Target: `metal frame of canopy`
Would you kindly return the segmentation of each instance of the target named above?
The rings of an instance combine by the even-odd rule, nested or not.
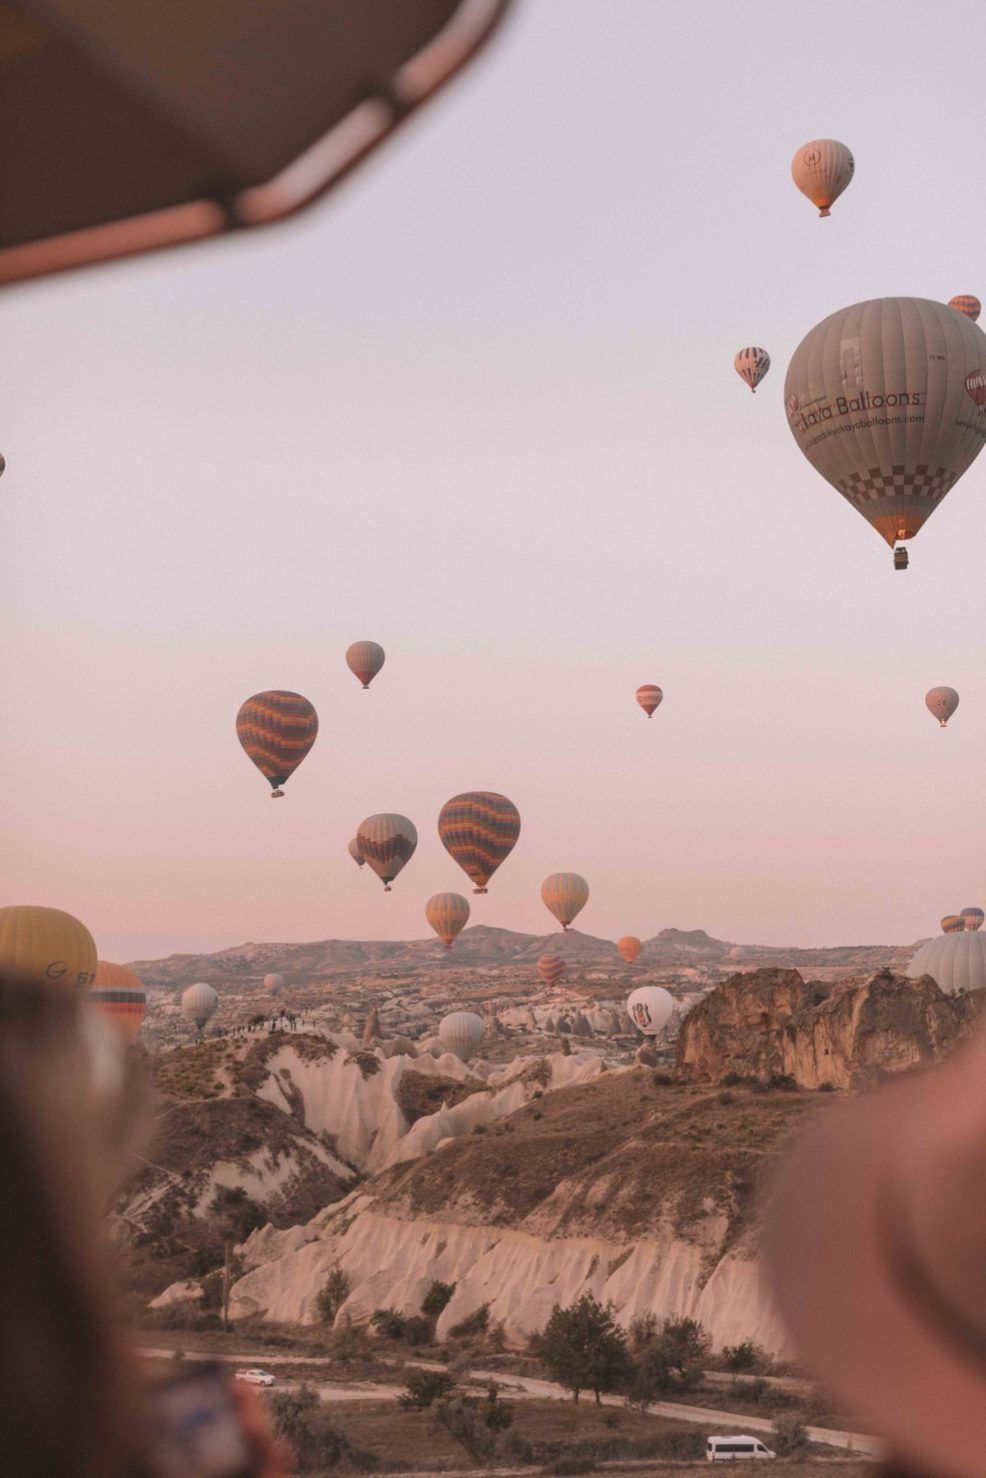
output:
[[[0,200],[0,286],[284,220],[329,192],[470,62],[515,0],[0,0]]]

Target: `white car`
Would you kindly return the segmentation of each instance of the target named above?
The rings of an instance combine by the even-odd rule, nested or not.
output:
[[[275,1383],[275,1377],[259,1367],[235,1372],[235,1380],[257,1386],[270,1387]]]
[[[769,1449],[757,1438],[747,1435],[709,1437],[707,1442],[706,1459],[710,1461],[763,1460],[776,1459],[776,1453]]]

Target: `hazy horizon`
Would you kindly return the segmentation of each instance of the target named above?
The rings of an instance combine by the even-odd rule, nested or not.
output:
[[[986,703],[982,616],[985,453],[911,545],[911,570],[895,575],[887,546],[802,458],[786,425],[782,391],[787,362],[806,331],[837,307],[872,296],[985,294],[975,144],[980,8],[958,0],[942,18],[907,0],[890,10],[838,3],[809,15],[775,1],[745,12],[721,0],[675,11],[639,0],[541,0],[520,6],[478,65],[331,201],[285,228],[9,290],[0,301],[8,370],[1,436],[6,694],[0,737],[7,786],[2,901],[64,907],[88,923],[104,958],[133,959],[231,947],[235,942],[427,937],[423,903],[436,890],[462,891],[477,922],[539,934],[555,927],[538,898],[541,878],[558,869],[583,873],[592,893],[576,927],[604,938],[699,926],[720,939],[794,946],[916,940],[936,931],[940,915],[986,901],[979,804]],[[320,738],[276,805],[234,736],[238,704],[269,686],[304,692],[320,712]],[[519,806],[524,826],[516,850],[479,899],[436,837],[441,804],[465,789],[501,790]],[[415,821],[420,846],[390,894],[345,851],[362,817],[390,809]],[[819,135],[840,138],[855,152],[856,178],[823,221],[789,179],[794,148]],[[367,693],[344,667],[349,642],[379,640],[388,662]],[[733,371],[733,354],[748,343],[766,346],[774,365],[754,398]],[[923,707],[927,688],[956,686],[962,702],[944,734]],[[642,682],[661,684],[665,703],[648,722],[632,696]]]

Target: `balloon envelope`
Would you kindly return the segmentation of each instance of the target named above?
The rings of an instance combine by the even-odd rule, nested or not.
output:
[[[971,907],[962,909],[960,916],[963,920],[965,930],[976,931],[980,929],[986,916],[981,908],[977,907]]]
[[[450,949],[454,940],[467,923],[470,915],[470,906],[466,898],[456,893],[446,892],[434,895],[428,901],[425,908],[426,920],[445,945],[446,949]]]
[[[506,797],[496,792],[469,792],[454,796],[441,808],[438,823],[439,836],[446,849],[475,885],[474,893],[486,893],[489,880],[512,850],[520,834],[521,822],[517,807]]]
[[[634,1025],[645,1035],[654,1036],[664,1029],[672,1014],[675,1002],[668,991],[660,987],[648,985],[639,987],[630,994],[627,1000],[627,1011]]]
[[[375,641],[359,641],[351,644],[346,653],[346,661],[351,671],[361,682],[364,689],[368,689],[373,679],[381,669],[385,661],[384,649]]]
[[[618,941],[617,948],[623,959],[628,963],[633,964],[640,955],[642,948],[642,943],[640,939],[634,936],[625,936]]]
[[[147,998],[143,985],[135,973],[124,966],[101,960],[97,962],[94,983],[86,998],[88,1003],[106,1017],[121,1034],[127,1043],[133,1042],[139,1031],[146,1014]]]
[[[485,1029],[485,1024],[482,1018],[474,1013],[465,1011],[456,1011],[445,1016],[440,1023],[438,1035],[443,1046],[466,1063],[474,1056],[482,1041]]]
[[[980,316],[982,306],[980,300],[975,295],[958,295],[949,300],[948,306],[976,322]]]
[[[809,332],[792,356],[785,384],[785,401],[791,432],[807,460],[890,544],[913,537],[978,455],[986,439],[986,337],[972,321],[942,304],[919,298],[884,298],[852,305],[828,317]],[[981,397],[976,376],[984,380]]]
[[[545,879],[541,887],[541,897],[544,904],[566,930],[589,899],[589,887],[585,879],[575,873],[556,873]]]
[[[753,393],[770,368],[770,357],[766,350],[756,347],[746,347],[738,352],[734,359],[734,368]]]
[[[279,973],[274,972],[266,974],[263,981],[264,988],[271,996],[276,996],[283,990],[285,983],[283,975]]]
[[[964,918],[959,915],[951,915],[941,918],[941,928],[943,933],[962,932],[966,926]]]
[[[986,988],[986,935],[977,931],[964,930],[939,935],[927,942],[917,951],[907,968],[907,976],[915,979],[926,974],[931,976],[943,992],[949,994]]]
[[[959,703],[959,694],[953,689],[946,686],[939,686],[928,691],[925,698],[926,706],[933,716],[938,719],[941,728],[945,728],[949,719],[955,712]]]
[[[847,187],[854,175],[854,157],[844,144],[832,139],[818,139],[801,146],[794,155],[791,167],[792,177],[799,190],[818,207],[820,216],[828,216],[833,203]]]
[[[358,828],[356,840],[360,852],[371,869],[382,881],[386,891],[391,891],[390,885],[413,855],[417,844],[417,830],[408,818],[396,813],[378,813],[365,819]]]
[[[216,1012],[220,1000],[215,989],[206,983],[200,982],[192,985],[183,992],[181,999],[181,1010],[184,1017],[191,1020],[200,1031]]]
[[[247,755],[271,784],[274,797],[283,794],[280,788],[309,753],[318,733],[318,717],[313,705],[299,694],[283,690],[270,690],[253,695],[241,705],[237,716],[236,727],[239,740]]]
[[[80,991],[88,990],[92,985],[97,965],[96,946],[87,928],[73,916],[60,910],[41,906],[22,905],[0,908],[0,969],[25,982],[60,986]]]
[[[540,978],[545,987],[549,988],[557,984],[565,974],[567,966],[566,961],[562,956],[554,953],[545,953],[539,957],[536,967]]]
[[[644,684],[636,690],[636,701],[646,714],[650,718],[663,699],[663,693],[660,687],[654,684]]]

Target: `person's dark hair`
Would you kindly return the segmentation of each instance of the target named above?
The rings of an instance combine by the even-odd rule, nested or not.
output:
[[[18,1478],[141,1478],[151,1470],[144,1460],[143,1396],[134,1362],[118,1328],[115,1296],[101,1222],[117,1174],[126,1116],[124,1057],[92,1027],[73,994],[0,977],[0,1473]]]

